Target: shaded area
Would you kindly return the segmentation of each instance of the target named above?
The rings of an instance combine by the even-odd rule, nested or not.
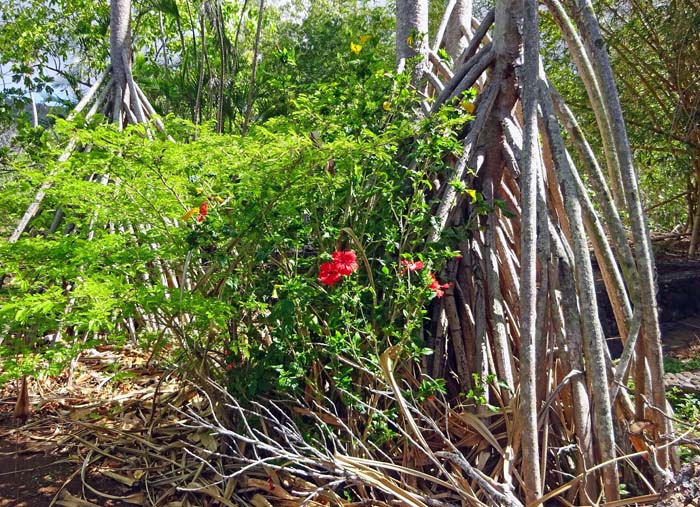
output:
[[[665,490],[661,492],[661,496],[656,506],[659,507],[678,507],[697,506],[700,498],[700,458],[695,457],[692,462],[683,464],[680,471],[676,476],[676,483],[668,486]]]
[[[144,353],[126,348],[117,352],[108,347],[85,350],[72,370],[57,377],[38,380],[30,377],[29,389],[32,411],[25,424],[18,425],[12,416],[16,397],[15,382],[0,387],[0,507],[46,507],[53,505],[64,507],[123,507],[129,505],[123,498],[146,500],[141,482],[122,480],[124,464],[97,452],[94,444],[103,425],[110,433],[112,445],[117,445],[119,439],[114,436],[130,431],[133,411],[140,410],[154,397],[158,387],[163,395],[177,394],[177,388],[169,382],[160,380],[162,372],[147,365]]]
[[[687,336],[700,324],[695,323],[694,317],[700,315],[700,261],[679,259],[671,261],[665,260],[657,262],[657,297],[659,308],[659,318],[661,325],[662,341],[666,350],[671,345],[671,341],[677,342]],[[622,350],[617,327],[610,302],[601,279],[599,275],[596,284],[597,299],[600,319],[612,353],[613,357],[618,357]]]
[[[0,507],[39,507],[48,506],[63,484],[70,476],[75,468],[75,464],[71,464],[65,457],[56,454],[55,443],[49,442],[54,449],[43,452],[26,452],[27,444],[8,440],[0,440],[0,496]],[[3,425],[8,423],[6,416]]]
[[[683,361],[700,358],[700,261],[679,257],[673,258],[665,254],[656,262],[657,284],[658,290],[657,295],[661,333],[664,356],[673,360]],[[622,351],[622,344],[612,310],[602,279],[598,275],[596,285],[599,313],[604,332],[613,358],[618,358]],[[695,369],[686,364],[678,371],[668,368],[664,376],[666,388],[675,388],[688,393],[700,393],[700,369]]]
[[[48,427],[39,427],[31,432],[15,433],[14,437],[0,439],[0,507],[48,507],[52,504],[62,506],[80,505],[84,507],[89,505],[76,500],[83,497],[84,488],[81,481],[79,460],[62,448],[57,439],[61,436],[53,434]],[[116,496],[125,496],[129,488],[100,474],[90,473],[87,477],[92,487],[102,492]],[[85,501],[104,507],[124,507],[126,503],[106,498],[100,498],[86,489]],[[11,423],[9,413],[3,411],[0,423],[3,429]]]

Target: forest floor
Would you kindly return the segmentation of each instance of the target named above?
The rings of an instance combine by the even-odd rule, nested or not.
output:
[[[70,372],[60,377],[29,381],[32,413],[21,426],[12,418],[17,393],[13,382],[0,391],[0,507],[124,507],[136,505],[157,505],[161,507],[236,506],[230,499],[234,490],[239,497],[285,496],[284,488],[273,485],[274,470],[271,475],[252,472],[222,483],[219,473],[229,462],[219,440],[202,424],[217,420],[212,413],[212,404],[203,390],[167,371],[151,366],[145,353],[131,349],[117,350],[110,347],[85,350]],[[306,492],[305,488],[294,485],[295,489]]]
[[[15,441],[0,440],[0,506],[35,507],[44,507],[52,504],[68,506],[73,505],[87,507],[87,502],[106,507],[115,507],[127,504],[85,493],[75,459],[63,451],[52,438],[52,434],[43,430],[47,428],[33,427],[31,436],[16,434]],[[90,482],[98,490],[123,496],[125,487],[118,482],[98,474],[91,475]],[[36,445],[39,437],[47,438],[42,445]]]
[[[12,420],[15,396],[14,388],[0,392],[0,507],[121,507],[156,504],[171,507],[190,505],[228,505],[217,501],[217,497],[225,497],[223,491],[213,489],[190,504],[172,487],[163,487],[163,483],[173,482],[168,477],[183,477],[186,470],[191,474],[202,467],[193,459],[186,463],[183,449],[212,445],[206,439],[206,434],[184,424],[182,414],[172,408],[191,404],[197,395],[191,388],[175,379],[161,381],[165,372],[147,366],[145,355],[129,350],[119,353],[106,349],[86,351],[74,368],[72,384],[66,377],[30,382],[34,411],[22,426]],[[680,360],[700,358],[700,316],[676,324],[666,344],[667,354]],[[682,483],[665,496],[663,507],[675,507],[695,504],[683,502],[696,499],[700,493],[700,464],[686,464]],[[265,490],[264,480],[249,480],[246,486]],[[150,492],[146,487],[145,476],[156,483]],[[115,371],[113,364],[119,364],[122,371]],[[183,484],[192,484],[193,480],[183,480]]]
[[[137,414],[150,407],[157,389],[163,394],[177,390],[175,382],[160,382],[164,372],[150,367],[146,364],[147,359],[142,353],[130,350],[116,351],[106,348],[85,351],[74,365],[70,383],[68,372],[61,377],[30,381],[32,412],[25,424],[19,425],[12,417],[16,392],[13,386],[7,386],[0,401],[0,507],[46,507],[53,505],[68,507],[89,507],[93,505],[108,507],[118,507],[141,504],[142,495],[129,486],[130,478],[119,473],[120,464],[103,455],[99,468],[93,465],[94,459],[102,450],[96,445],[100,438],[95,427],[102,426],[113,430],[115,447],[119,445],[119,440],[129,433]]]
[[[0,389],[0,507],[124,507],[134,505],[156,505],[168,507],[183,507],[187,505],[232,505],[229,492],[220,490],[208,474],[202,450],[217,451],[217,444],[207,431],[188,424],[187,407],[205,413],[209,408],[193,386],[152,365],[144,352],[131,349],[120,350],[104,347],[85,351],[70,371],[59,377],[30,380],[30,389],[33,412],[22,426],[11,418],[16,394],[14,383]],[[700,314],[679,320],[665,327],[664,346],[666,355],[682,361],[700,358]],[[684,464],[682,480],[675,490],[670,490],[660,505],[667,507],[690,505],[700,496],[700,463]],[[266,495],[274,505],[276,493],[270,479],[243,478],[237,485],[255,496]],[[181,493],[190,486],[200,487],[196,493]],[[700,372],[698,372],[698,392],[700,392]]]

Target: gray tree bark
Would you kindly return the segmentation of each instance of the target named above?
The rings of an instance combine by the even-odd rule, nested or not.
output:
[[[538,315],[537,294],[537,245],[538,237],[537,224],[538,220],[537,189],[541,165],[537,124],[539,55],[538,0],[524,0],[524,15],[522,85],[523,149],[521,161],[521,226],[520,323],[521,344],[520,351],[520,415],[522,427],[521,444],[523,456],[523,472],[526,488],[526,501],[531,504],[542,494],[539,452],[539,440],[537,420],[538,399],[537,394],[537,358],[536,323]],[[496,23],[505,12],[496,10]],[[511,2],[509,13],[516,9],[515,2]],[[538,211],[545,213],[545,209]]]
[[[462,231],[466,219],[479,222],[458,244],[465,257],[460,266],[449,266],[444,275],[456,272],[455,295],[448,302],[438,302],[439,329],[431,335],[442,360],[432,375],[455,375],[462,389],[469,383],[463,377],[468,366],[479,379],[492,373],[516,390],[518,435],[513,444],[523,482],[521,491],[529,504],[542,499],[543,484],[556,484],[547,449],[554,430],[548,422],[548,406],[554,396],[552,382],[570,382],[569,400],[560,401],[568,410],[569,435],[575,434],[580,454],[574,461],[583,479],[577,492],[582,504],[591,504],[603,493],[608,502],[619,498],[617,444],[626,451],[631,443],[615,430],[614,417],[635,418],[627,391],[610,389],[615,378],[623,380],[634,348],[636,384],[640,385],[637,412],[650,418],[642,396],[647,391],[653,394],[659,442],[672,430],[660,423],[666,409],[659,404],[663,383],[654,341],[636,340],[637,318],[655,309],[653,297],[639,272],[651,266],[649,254],[637,245],[634,253],[627,243],[618,204],[637,202],[633,169],[625,165],[624,125],[610,97],[615,93],[606,83],[610,78],[601,68],[601,56],[589,49],[602,47],[592,28],[577,28],[567,22],[567,13],[556,0],[547,3],[558,15],[563,39],[571,43],[579,67],[586,75],[591,101],[595,103],[599,127],[607,139],[606,157],[613,179],[628,180],[627,198],[614,201],[598,163],[563,104],[558,102],[539,66],[537,13],[540,4],[535,0],[497,0],[493,17],[478,29],[479,40],[470,42],[451,72],[437,72],[446,78],[426,94],[436,98],[430,107],[433,113],[445,104],[456,105],[466,90],[485,73],[488,77],[475,100],[475,119],[469,123],[463,142],[464,150],[452,169],[440,179],[428,242],[438,241],[445,230]],[[625,363],[614,372],[597,314],[596,292],[589,248],[592,241],[620,328],[629,338]],[[598,200],[607,198],[600,218],[561,135],[561,120],[571,132],[573,147],[580,151]],[[458,180],[481,194],[489,205],[488,218],[473,218],[481,212],[447,182]],[[432,48],[446,47],[448,22],[456,15],[457,0],[449,1]],[[577,16],[593,26],[589,5],[577,9]],[[496,207],[497,199],[507,203],[514,217],[504,217]],[[509,394],[494,389],[485,399],[509,400]],[[506,356],[517,350],[518,360],[510,374]],[[630,221],[644,224],[641,211],[630,210]],[[497,259],[491,259],[494,238],[502,238]],[[647,245],[646,230],[636,229],[639,245]],[[662,470],[667,466],[664,449],[655,454]],[[491,43],[484,35],[493,21]],[[654,335],[653,321],[649,315],[645,319]],[[586,473],[593,466],[599,471]]]
[[[471,28],[472,14],[472,0],[457,0],[448,19],[444,37],[444,44],[446,52],[451,58],[453,62],[457,62],[459,57],[467,46],[472,37],[473,32]]]
[[[127,73],[130,62],[131,36],[130,26],[131,14],[131,0],[110,0],[110,59],[112,67],[113,92],[113,104],[112,118],[115,123],[121,124],[122,104],[127,87]]]
[[[397,72],[402,73],[411,60],[415,60],[415,69],[412,74],[412,82],[415,87],[419,85],[427,69],[427,58],[429,50],[428,33],[428,0],[396,0],[396,18],[397,22],[396,37]]]
[[[670,421],[665,414],[667,404],[663,379],[663,368],[660,332],[655,293],[654,264],[649,236],[643,211],[637,176],[612,68],[592,5],[589,0],[576,0],[577,11],[581,16],[580,28],[588,49],[592,54],[592,60],[601,85],[601,90],[609,116],[620,166],[620,171],[627,203],[640,284],[639,288],[642,310],[642,348],[645,352],[645,358],[651,371],[651,398],[649,417],[654,422],[657,438],[665,438],[673,432]],[[666,447],[658,450],[656,458],[662,470],[669,466],[669,453]],[[660,476],[659,481],[666,480]]]

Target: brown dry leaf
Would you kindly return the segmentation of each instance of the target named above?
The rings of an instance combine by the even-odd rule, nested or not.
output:
[[[313,491],[317,489],[317,485],[303,479],[303,478],[292,475],[289,475],[283,479],[282,483],[289,489],[300,491],[304,491],[309,492]]]
[[[409,468],[390,462],[385,462],[362,458],[354,456],[352,457],[343,456],[342,459],[346,461],[351,461],[352,464],[361,465],[365,466],[368,469],[382,469],[391,470],[407,476],[414,476],[436,484],[446,489],[453,489],[452,485],[436,476],[423,472],[418,469]],[[310,489],[316,489],[316,487],[311,484],[312,488]],[[336,457],[342,456],[337,453]]]
[[[334,425],[332,426],[341,427],[342,424],[337,417],[324,413],[313,412],[305,407],[298,406],[294,406],[292,409],[294,412],[304,416],[313,417],[315,416],[321,419],[324,423]]]
[[[654,428],[654,424],[652,422],[645,420],[641,420],[639,421],[635,421],[629,425],[629,438],[634,449],[638,452],[648,450],[647,439],[648,441],[648,434],[652,432]],[[644,458],[648,460],[647,456]]]
[[[238,484],[238,480],[235,478],[226,481],[226,484],[224,490],[223,496],[226,498],[230,498]]]
[[[633,421],[629,426],[630,433],[639,435],[643,435],[647,430],[651,430],[654,426],[653,422],[646,420]]]
[[[180,391],[178,395],[171,403],[175,408],[180,408],[184,404],[189,401],[196,396],[197,392],[193,389],[184,388]]]
[[[96,413],[96,407],[88,407],[84,408],[75,408],[70,410],[67,415],[70,420],[76,421],[88,419],[88,418],[93,419],[92,415]]]
[[[203,446],[209,451],[214,452],[218,449],[219,443],[213,435],[207,432],[203,432],[205,433],[200,433],[200,441]]]
[[[621,507],[631,505],[637,506],[638,505],[648,505],[652,504],[656,505],[656,503],[659,498],[659,494],[649,494],[635,497],[627,498],[615,501],[605,502],[606,507]]]
[[[133,478],[112,472],[108,470],[101,469],[97,471],[102,475],[108,477],[129,487],[133,487],[137,483],[139,482],[138,479]]]
[[[100,507],[100,506],[74,496],[64,489],[61,493],[58,500],[54,504],[58,505],[65,507]]]
[[[195,493],[202,494],[209,496],[215,500],[220,504],[229,507],[238,507],[238,505],[230,500],[224,497],[219,487],[215,485],[201,486],[195,483],[193,483],[188,486],[188,488],[196,488]]]
[[[636,452],[639,452],[647,450],[647,446],[643,438],[637,435],[631,434],[630,435],[630,441],[633,447]],[[645,459],[649,459],[646,456],[645,457]]]
[[[426,504],[419,499],[414,497],[402,488],[388,475],[383,474],[376,470],[364,464],[353,457],[336,454],[335,456],[336,460],[342,467],[358,476],[369,484],[397,498],[409,507],[427,507]]]
[[[121,429],[125,431],[141,428],[143,425],[143,421],[139,418],[137,414],[133,412],[130,412],[123,415],[122,420]]]
[[[251,504],[252,504],[256,507],[273,507],[271,503],[261,495],[259,494],[255,494],[251,500]]]
[[[492,433],[481,420],[480,418],[475,415],[468,412],[460,412],[452,411],[459,419],[473,428],[501,455],[503,455],[504,451],[493,434]]]
[[[49,453],[56,448],[56,441],[44,441],[32,445],[27,447],[25,452],[32,453],[42,452]],[[33,438],[30,435],[29,438]]]
[[[126,496],[118,498],[122,501],[131,504],[143,506],[148,505],[147,498],[143,492],[139,492]]]
[[[289,493],[280,486],[275,484],[270,481],[252,478],[246,478],[243,483],[243,487],[247,487],[260,489],[275,497],[287,500],[296,500],[299,499]]]

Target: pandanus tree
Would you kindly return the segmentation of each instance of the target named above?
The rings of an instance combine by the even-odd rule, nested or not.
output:
[[[109,80],[102,90],[101,95],[93,104],[93,111],[97,107],[102,107],[102,112],[108,117],[121,129],[127,124],[143,123],[153,119],[153,123],[159,130],[163,130],[162,122],[156,117],[154,109],[134,79],[132,73],[131,8],[131,0],[110,0],[110,66],[108,74]],[[83,99],[81,103],[89,99],[89,92]]]
[[[131,48],[131,0],[110,0],[110,64],[107,70],[99,76],[69,115],[69,119],[74,118],[90,104],[90,108],[85,114],[86,121],[98,113],[108,118],[121,130],[128,124],[144,123],[151,120],[158,130],[164,130],[162,122],[154,115],[155,111],[144,94],[134,80],[131,70],[132,63]],[[48,191],[51,187],[53,174],[49,176],[41,186],[8,240],[10,244],[17,242],[28,227],[31,221],[39,211]],[[22,380],[15,410],[15,417],[22,418],[27,416],[29,409],[26,375]],[[87,149],[77,144],[76,139],[70,139],[63,153],[58,157],[58,162],[65,162],[76,149]],[[64,219],[64,211],[59,207],[56,212],[48,233],[55,233]],[[109,175],[100,175],[92,174],[87,176],[90,180],[106,184],[110,181]],[[61,334],[60,326],[55,335],[56,339]],[[88,238],[92,238],[93,232],[89,231]],[[70,284],[66,284],[66,290],[70,290]],[[70,225],[67,230],[73,229]]]
[[[489,211],[476,216],[477,227],[471,227],[457,240],[463,258],[453,260],[444,274],[456,283],[434,307],[430,341],[436,355],[427,368],[432,376],[454,378],[461,391],[473,387],[473,379],[494,375],[504,383],[486,393],[505,401],[515,397],[508,442],[516,458],[502,456],[502,470],[516,462],[527,504],[540,498],[544,488],[554,490],[560,482],[551,470],[553,447],[576,443],[578,473],[594,468],[598,470],[580,480],[580,502],[587,503],[603,493],[608,502],[619,498],[619,458],[632,448],[638,450],[639,427],[644,427],[649,463],[661,482],[668,475],[675,453],[666,445],[672,433],[665,397],[652,256],[632,156],[610,63],[592,5],[588,0],[544,1],[574,61],[595,113],[605,156],[602,164],[561,96],[547,79],[539,50],[538,1],[500,0],[472,35],[469,23],[458,23],[459,30],[445,30],[457,17],[471,20],[471,13],[464,15],[465,2],[449,1],[433,47],[426,47],[427,2],[397,1],[397,44],[400,67],[407,56],[416,62],[413,81],[424,96],[421,110],[433,112],[454,101],[473,85],[478,88],[475,116],[466,133],[463,153],[437,187],[434,227],[426,241],[437,242],[447,230],[458,230],[479,212],[455,180],[483,195]],[[591,244],[626,347],[616,367],[611,361],[598,317],[594,273],[588,248]],[[447,48],[464,47],[452,69],[444,69],[436,54],[442,45]],[[627,378],[634,379],[633,401],[627,389]]]
[[[367,388],[373,400],[381,399],[396,417],[377,411],[370,414],[394,430],[399,437],[385,446],[366,439],[372,418],[359,425],[347,414],[375,408],[354,399],[345,407],[311,385],[295,411],[317,426],[320,446],[306,439],[310,433],[277,404],[271,402],[244,404],[210,384],[207,395],[220,394],[225,402],[216,405],[214,423],[194,413],[195,422],[226,437],[228,458],[239,460],[229,478],[256,470],[297,476],[276,488],[303,486],[310,501],[324,496],[328,503],[344,503],[334,488],[357,485],[349,495],[371,502],[388,497],[408,505],[540,505],[554,498],[566,505],[622,504],[647,501],[670,476],[675,460],[673,434],[665,398],[652,257],[633,161],[611,68],[590,0],[544,0],[585,86],[603,142],[601,161],[565,102],[547,78],[539,49],[538,21],[539,7],[537,0],[497,0],[494,10],[475,21],[469,1],[449,0],[433,41],[428,40],[428,0],[397,0],[397,72],[409,72],[416,98],[415,119],[429,118],[477,93],[466,109],[474,112],[461,137],[461,154],[453,160],[447,155],[448,170],[425,169],[430,184],[414,197],[431,206],[431,226],[422,244],[450,243],[458,252],[438,276],[444,283],[430,307],[424,334],[433,355],[398,372],[399,346],[375,352],[382,378]],[[128,0],[113,1],[111,79],[96,102],[120,125],[140,121],[152,112],[129,72]],[[609,356],[597,311],[596,276],[590,253],[591,246],[625,346],[617,363]],[[447,397],[417,402],[407,389],[422,374],[447,381]],[[409,141],[397,156],[408,166],[416,160]],[[620,502],[620,476],[638,496]],[[213,263],[194,289],[207,284],[217,269]],[[471,405],[460,403],[462,393],[474,393],[479,402]],[[350,365],[362,374],[369,369],[359,362]],[[452,60],[451,66],[439,55],[443,47]],[[370,260],[363,258],[362,265],[371,276]],[[344,229],[358,246],[360,239]]]
[[[132,60],[131,37],[131,0],[110,0],[110,64],[107,70],[98,77],[70,114],[68,118],[74,118],[90,104],[90,108],[85,114],[86,120],[99,113],[110,119],[121,130],[126,125],[146,122],[152,118],[155,126],[163,131],[163,123],[155,116],[155,111],[146,97],[135,81],[131,72]],[[37,214],[51,184],[50,178],[42,185],[9,239],[10,243],[16,242],[27,228],[32,218]],[[75,140],[71,140],[63,154],[59,157],[59,161],[66,161],[76,146]]]

